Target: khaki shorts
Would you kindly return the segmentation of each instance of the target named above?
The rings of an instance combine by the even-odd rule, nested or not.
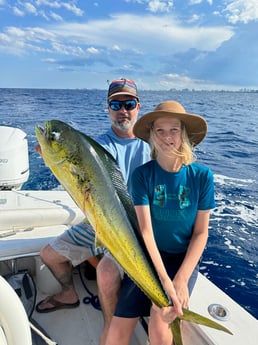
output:
[[[98,248],[96,249],[94,244],[91,246],[86,247],[75,244],[67,232],[64,232],[64,233],[52,240],[49,244],[55,251],[64,256],[71,262],[74,267],[93,256],[101,254],[105,251],[104,250],[103,248]]]

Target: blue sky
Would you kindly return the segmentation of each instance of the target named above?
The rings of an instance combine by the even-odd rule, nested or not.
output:
[[[106,81],[121,77],[127,77],[135,80],[139,88],[147,90],[168,90],[172,88],[219,89],[237,90],[241,88],[258,88],[258,0],[175,0],[167,1],[155,0],[151,1],[141,0],[65,0],[16,0],[12,1],[0,0],[0,87],[37,88],[90,88],[106,89]]]

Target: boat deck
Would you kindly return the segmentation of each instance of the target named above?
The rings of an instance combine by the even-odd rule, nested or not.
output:
[[[93,307],[92,304],[87,304],[83,303],[83,299],[90,296],[85,289],[81,281],[78,271],[74,271],[74,280],[76,285],[76,289],[80,297],[81,302],[79,307],[74,309],[64,309],[50,313],[41,314],[34,311],[32,316],[39,324],[44,329],[45,329],[54,341],[61,345],[82,344],[89,344],[94,345],[99,343],[99,338],[103,324],[101,311]],[[84,280],[91,293],[96,294],[96,285],[94,281],[88,281]],[[37,301],[44,299],[48,294],[42,292],[38,289]],[[69,332],[65,331],[69,328]]]
[[[224,306],[229,312],[229,319],[225,321],[215,320],[229,329],[234,335],[230,335],[220,331],[186,322],[182,322],[182,336],[184,345],[255,345],[258,334],[258,321],[248,313],[213,284],[200,274],[191,301],[190,309],[212,319],[208,311],[209,304],[218,303]],[[74,309],[65,309],[49,313],[41,314],[34,311],[32,316],[38,323],[58,345],[98,345],[103,324],[102,312],[95,308],[94,304],[87,302],[96,301],[97,291],[96,281],[85,279],[83,267],[79,270],[78,268],[74,269],[74,280],[80,299],[81,303],[79,307]],[[35,281],[37,286],[37,301],[40,301],[51,293],[58,291],[59,287],[49,271],[41,262],[38,256],[34,258],[18,259],[24,261],[20,267],[27,266],[28,261],[34,260]],[[145,345],[149,344],[147,335],[141,323],[138,323],[136,330],[132,338],[130,345]],[[6,263],[0,262],[0,273],[3,274],[1,268]]]
[[[99,345],[100,336],[103,325],[103,320],[102,313],[99,307],[97,292],[97,285],[95,279],[88,280],[84,274],[84,268],[83,264],[73,270],[73,277],[77,292],[81,302],[79,307],[72,309],[64,309],[48,313],[38,313],[35,309],[31,317],[49,337],[49,338],[59,345]],[[39,256],[34,257],[20,258],[13,264],[13,260],[4,261],[0,262],[0,275],[9,275],[14,266],[19,271],[29,268],[29,272],[33,275],[37,290],[37,303],[49,295],[58,292],[60,287],[46,266],[41,261]],[[130,345],[148,345],[147,335],[140,322],[136,328],[131,340]],[[0,311],[0,331],[1,329],[1,319],[5,320]],[[15,310],[12,312],[15,314]]]

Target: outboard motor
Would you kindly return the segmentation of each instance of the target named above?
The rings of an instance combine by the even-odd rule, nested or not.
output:
[[[28,147],[28,143],[26,137],[26,133],[21,130],[20,129],[6,126],[0,126],[0,190],[9,190],[13,189],[17,190],[21,189],[22,185],[28,180],[29,176],[29,164]]]

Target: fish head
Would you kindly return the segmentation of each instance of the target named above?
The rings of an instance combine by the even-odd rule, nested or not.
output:
[[[87,170],[82,162],[85,156],[85,141],[83,138],[81,133],[62,121],[56,120],[49,121],[45,121],[45,127],[37,126],[35,130],[37,139],[40,146],[42,157],[46,165],[51,169],[55,176],[66,190],[76,193],[80,190],[85,190],[88,188],[87,183]]]
[[[75,163],[78,158],[80,149],[80,144],[78,140],[78,136],[75,135],[75,131],[72,127],[65,123],[61,121],[57,120],[52,120],[50,121],[46,121],[44,127],[40,126],[36,126],[36,136],[40,146],[42,155],[46,164],[50,167],[54,165],[61,165],[65,161],[71,162]]]

